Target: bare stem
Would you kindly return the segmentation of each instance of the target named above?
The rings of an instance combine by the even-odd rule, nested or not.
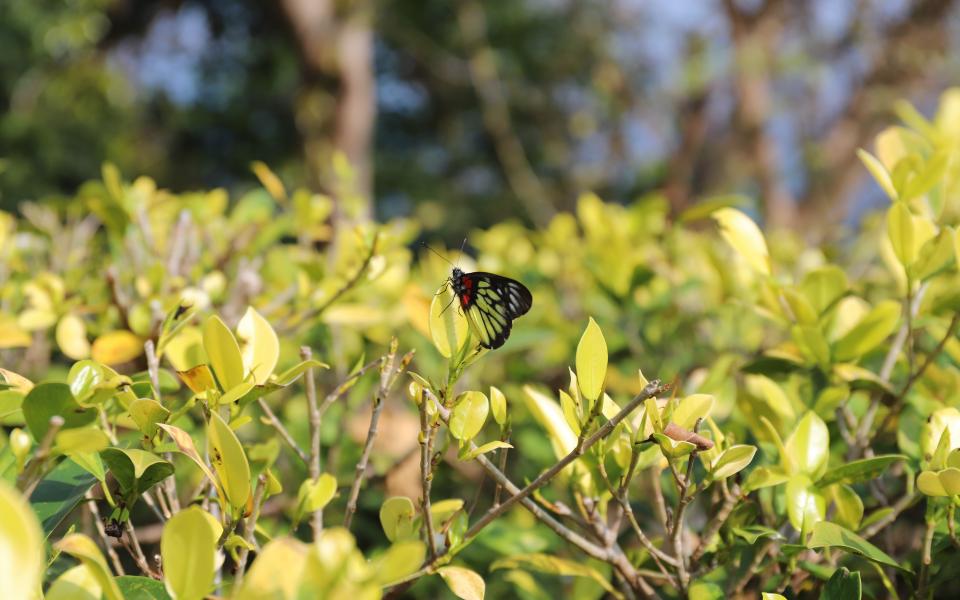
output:
[[[121,576],[125,575],[121,560],[109,538],[106,533],[102,519],[94,497],[89,489],[85,495],[93,518],[96,528],[105,548],[115,572],[117,576]]]
[[[234,588],[239,589],[241,583],[245,573],[247,561],[249,553],[249,547],[254,545],[256,523],[260,515],[266,483],[266,475],[262,474],[258,476],[258,481],[254,496],[253,505],[253,510],[244,525],[244,539],[247,543],[239,550],[237,569],[234,581]]]
[[[432,560],[437,554],[436,542],[432,520],[430,496],[432,484],[432,449],[433,429],[430,425],[427,409],[427,398],[422,397],[419,408],[421,429],[420,434],[421,456],[421,477],[422,499],[421,503],[423,520],[425,527],[429,550],[428,560]]]
[[[394,367],[397,349],[397,340],[393,339],[390,350],[381,367],[380,384],[374,400],[370,423],[366,439],[360,460],[357,464],[353,482],[346,506],[343,527],[348,528],[356,511],[358,498],[374,441],[377,435],[379,418],[385,400],[398,375],[406,368],[412,358],[412,351],[402,358],[399,366]]]
[[[320,438],[322,419],[317,402],[317,396],[314,369],[310,368],[306,372],[304,379],[305,393],[307,399],[309,415],[310,442],[310,452],[308,465],[309,475],[314,482],[319,480],[321,469],[321,442]],[[323,527],[323,511],[321,507],[313,512],[311,522],[314,533],[314,540],[318,537]],[[300,348],[300,356],[303,361],[309,361],[312,357],[312,351],[307,345]]]
[[[263,398],[258,398],[258,403],[268,419],[271,426],[279,433],[281,437],[300,459],[305,464],[309,464],[309,459],[307,455],[299,446],[288,431],[273,412]]]

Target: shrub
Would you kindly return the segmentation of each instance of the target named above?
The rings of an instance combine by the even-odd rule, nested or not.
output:
[[[448,264],[431,252],[412,260],[417,225],[409,221],[367,222],[353,214],[347,171],[335,220],[333,199],[286,188],[264,165],[255,165],[263,186],[231,203],[223,190],[172,195],[144,178],[126,184],[110,165],[69,203],[23,205],[22,218],[0,215],[0,413],[6,434],[0,456],[0,578],[8,597],[99,597],[248,598],[437,596],[442,588],[459,597],[719,597],[745,595],[846,598],[945,594],[959,552],[953,517],[960,489],[958,218],[960,90],[950,90],[931,122],[903,103],[896,108],[905,126],[888,128],[861,158],[891,203],[881,216],[866,216],[856,238],[814,248],[789,234],[764,235],[736,196],[712,200],[672,221],[657,195],[621,207],[584,194],[574,215],[560,214],[542,231],[509,222],[471,236],[479,267],[521,279],[533,290],[534,304],[502,349],[479,352],[460,311],[446,309]],[[452,252],[449,258],[470,272],[475,261]]]

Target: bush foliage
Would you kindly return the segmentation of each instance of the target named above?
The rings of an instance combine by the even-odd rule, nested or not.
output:
[[[881,214],[865,216],[859,234],[834,245],[811,248],[793,234],[761,231],[738,196],[713,199],[670,221],[666,201],[653,195],[624,206],[583,195],[574,214],[559,214],[541,231],[508,222],[470,236],[477,258],[436,249],[468,272],[475,267],[517,278],[532,288],[534,304],[502,349],[478,351],[461,312],[447,306],[449,263],[417,246],[417,223],[401,219],[378,224],[361,218],[349,168],[340,163],[336,199],[286,187],[264,164],[253,166],[263,186],[232,201],[222,189],[173,195],[144,177],[128,183],[109,165],[65,207],[23,204],[21,217],[0,214],[0,414],[5,428],[0,460],[0,578],[8,598],[202,598],[211,594],[231,598],[524,597],[827,597],[929,597],[946,591],[959,558],[953,511],[960,497],[960,315],[960,202],[960,90],[949,90],[932,121],[905,104],[897,107],[904,125],[886,129],[860,158],[891,202]]]

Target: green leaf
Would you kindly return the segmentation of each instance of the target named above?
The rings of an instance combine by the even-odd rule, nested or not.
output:
[[[808,531],[813,524],[823,520],[825,516],[826,502],[822,494],[812,483],[808,476],[801,474],[790,476],[785,491],[788,517],[792,526],[798,531]]]
[[[322,473],[317,480],[307,479],[303,481],[298,492],[298,520],[306,513],[318,510],[326,506],[333,498],[337,490],[337,481],[335,477],[328,473]]]
[[[818,313],[822,314],[846,293],[849,286],[848,280],[844,270],[834,265],[826,265],[808,272],[805,276],[801,285],[802,291]]]
[[[406,540],[396,542],[389,547],[384,554],[371,561],[371,565],[376,581],[382,584],[387,584],[401,579],[417,571],[422,565],[426,556],[426,544],[419,540]]]
[[[4,596],[8,598],[25,599],[36,597],[41,583],[45,565],[45,552],[43,538],[37,517],[25,500],[16,490],[4,481],[0,481],[0,554],[3,558],[0,562],[0,579],[3,583]]]
[[[459,353],[469,337],[469,326],[466,318],[458,308],[458,300],[449,282],[445,282],[434,296],[429,308],[429,329],[434,345],[440,354],[446,358],[450,358]]]
[[[481,431],[489,412],[489,403],[483,392],[469,391],[459,395],[452,411],[449,423],[449,429],[454,438],[465,442],[471,440]]]
[[[252,307],[249,307],[237,325],[237,335],[240,339],[242,347],[241,353],[244,369],[252,375],[255,384],[260,385],[266,383],[277,364],[280,354],[280,344],[276,333],[268,321]]]
[[[892,200],[897,201],[898,195],[889,172],[879,160],[867,151],[858,148],[857,155],[867,168],[876,181],[888,196]]]
[[[779,485],[788,481],[789,475],[780,471],[765,467],[758,467],[751,471],[744,483],[744,491],[749,492],[768,487]]]
[[[137,449],[129,449],[107,448],[101,452],[101,457],[113,475],[124,492],[135,496],[146,492],[154,485],[174,473],[173,465],[153,453]]]
[[[720,480],[731,476],[739,472],[751,463],[757,450],[756,446],[746,445],[735,445],[724,450],[716,460],[713,465],[711,476],[714,480]]]
[[[825,584],[819,600],[860,600],[862,594],[860,573],[857,571],[851,573],[846,567],[839,567]]]
[[[887,300],[879,303],[852,329],[837,341],[834,347],[834,355],[837,361],[847,361],[855,359],[865,354],[876,347],[894,332],[899,322],[901,310],[900,303],[892,300]]]
[[[93,540],[82,534],[74,533],[66,536],[53,546],[58,550],[68,554],[81,561],[101,587],[103,593],[107,600],[124,600],[120,591],[101,552]]]
[[[829,456],[829,432],[824,422],[816,413],[809,411],[801,420],[785,443],[786,452],[791,460],[791,464],[781,463],[784,469],[791,473],[800,473],[808,476],[815,480],[819,479],[826,467]]]
[[[54,581],[45,595],[43,600],[100,600],[102,596],[102,589],[97,579],[91,570],[85,564],[80,564],[65,571]]]
[[[715,211],[712,216],[719,225],[722,237],[747,263],[753,270],[762,275],[770,275],[771,271],[769,254],[765,240],[762,233],[752,219],[742,212],[734,208],[725,207]]]
[[[244,381],[244,367],[242,357],[238,343],[231,331],[217,315],[211,315],[203,324],[203,347],[209,359],[209,363],[222,391],[230,390]]]
[[[601,586],[610,594],[619,597],[619,592],[613,587],[608,579],[595,569],[583,563],[564,559],[552,555],[537,553],[519,554],[499,559],[490,566],[491,571],[502,569],[523,568],[543,573],[564,576],[586,577],[592,580]]]
[[[891,465],[895,462],[908,459],[906,455],[898,454],[876,456],[871,458],[852,461],[827,470],[817,482],[819,486],[823,487],[838,483],[850,484],[864,482],[877,478]]]
[[[512,445],[504,441],[496,440],[484,444],[464,454],[459,460],[466,461],[472,460],[478,456],[497,449],[506,448],[513,448]]]
[[[834,502],[836,509],[834,520],[839,524],[852,530],[858,529],[864,514],[864,507],[863,502],[857,493],[850,487],[846,485],[838,484],[828,488]]]
[[[134,576],[122,576],[114,578],[117,584],[125,598],[130,599],[135,598],[139,600],[173,600],[167,592],[163,583],[154,579],[148,577]]]
[[[158,402],[152,399],[145,399],[141,398],[131,403],[128,410],[132,418],[143,435],[152,439],[158,431],[158,423],[166,422],[170,415],[170,411],[165,408]]]
[[[67,429],[85,426],[91,423],[96,419],[97,413],[96,409],[83,409],[75,400],[68,385],[63,383],[42,383],[35,386],[25,397],[22,404],[22,408],[26,424],[38,443],[42,441],[49,428],[49,421],[54,416],[60,416],[65,420],[61,429]]]
[[[55,438],[55,450],[65,455],[72,456],[78,454],[88,454],[98,452],[109,446],[110,442],[109,438],[98,427],[85,427],[59,431]]]
[[[916,261],[910,268],[910,272],[914,280],[923,281],[943,270],[954,257],[954,233],[949,227],[944,227],[935,237],[928,240],[920,247]]]
[[[826,521],[821,521],[813,526],[810,538],[807,544],[808,548],[816,548],[831,547],[842,548],[848,552],[862,556],[874,562],[893,567],[908,572],[913,572],[906,566],[902,566],[884,552],[861,537],[837,524]]]
[[[576,368],[579,388],[585,398],[592,402],[597,401],[602,393],[604,381],[607,369],[608,359],[607,345],[602,332],[598,325],[591,317],[578,345],[576,353]]]
[[[767,527],[759,525],[752,525],[750,526],[733,528],[731,532],[745,540],[751,545],[755,544],[758,539],[763,538],[775,539],[780,540],[785,539],[777,530]]]
[[[502,427],[506,425],[508,416],[506,399],[504,395],[498,388],[491,386],[490,391],[490,406],[495,422]]]
[[[817,324],[809,325],[796,325],[790,328],[791,336],[806,361],[814,364],[824,371],[830,371],[831,358],[830,349],[821,327]]]
[[[164,581],[168,593],[177,600],[201,600],[213,589],[216,556],[216,543],[215,532],[203,510],[195,506],[191,506],[170,518],[163,527],[160,546],[164,570]]]
[[[30,498],[30,503],[33,511],[42,524],[42,529],[45,537],[49,536],[83,499],[86,493],[97,479],[72,460],[67,459],[55,467],[37,486]]]
[[[675,440],[664,434],[660,433],[655,433],[651,435],[659,445],[665,456],[672,458],[680,458],[688,455],[695,451],[697,446],[691,442]]]
[[[445,566],[438,569],[437,572],[443,579],[452,593],[462,600],[483,600],[485,593],[485,583],[482,577],[474,571],[466,568],[454,566]]]
[[[210,420],[207,429],[208,444],[210,460],[222,487],[228,503],[236,512],[244,508],[250,495],[250,470],[248,461],[241,444],[233,431],[217,412],[211,412]]]
[[[713,407],[715,400],[714,396],[709,394],[694,394],[680,399],[679,403],[671,416],[671,421],[677,425],[687,429],[692,429],[698,419],[708,417]]]
[[[396,496],[388,499],[381,505],[379,516],[384,533],[389,541],[394,542],[407,538],[414,534],[413,527],[413,520],[417,513],[411,500],[404,496]]]

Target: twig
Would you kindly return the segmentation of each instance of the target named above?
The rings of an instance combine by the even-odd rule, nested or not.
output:
[[[656,467],[651,470],[651,486],[653,489],[653,502],[655,511],[662,526],[665,534],[669,531],[669,521],[661,480],[662,470]]]
[[[308,466],[310,478],[315,482],[319,480],[321,469],[321,442],[320,438],[322,418],[318,408],[314,369],[309,367],[306,372],[304,379],[305,394],[307,399],[309,415],[310,440],[311,440]],[[311,522],[315,541],[318,537],[323,528],[323,507],[313,511]],[[312,357],[312,350],[307,346],[301,346],[300,354],[302,361],[309,361]]]
[[[309,459],[307,455],[299,446],[288,431],[279,420],[262,397],[258,399],[258,403],[268,419],[271,426],[279,433],[281,437],[296,454],[304,464],[309,464]]]
[[[923,543],[921,569],[920,568],[919,580],[916,592],[916,598],[923,600],[926,594],[926,590],[929,580],[929,567],[932,562],[932,544],[936,526],[936,520],[928,519],[926,524],[926,528]]]
[[[550,481],[568,465],[581,456],[584,452],[606,436],[622,421],[645,401],[661,392],[662,388],[659,380],[655,380],[650,383],[622,409],[588,438],[580,440],[574,449],[525,487],[501,504],[492,508],[465,533],[464,541],[468,540],[477,535],[481,529],[501,515],[518,502],[524,499]]]
[[[87,501],[99,535],[102,541],[117,576],[121,576],[125,575],[121,560],[115,549],[111,543],[109,538],[106,534],[105,528],[95,499],[91,491],[89,489],[85,495]]]
[[[348,390],[353,386],[356,380],[368,371],[382,363],[384,357],[380,357],[363,366],[359,369],[345,378],[338,386],[325,397],[318,410],[320,414],[321,419],[330,406],[336,401]]]
[[[128,535],[128,541],[125,541],[124,545],[143,573],[154,579],[162,579],[151,567],[141,547],[134,528],[130,522],[126,520],[124,527]]]
[[[750,565],[739,579],[733,584],[729,590],[733,596],[738,597],[743,591],[746,586],[760,567],[769,551],[774,547],[775,543],[773,540],[767,540],[756,553]]]
[[[859,534],[865,539],[869,539],[878,533],[890,524],[894,522],[903,511],[909,508],[921,497],[918,493],[907,494],[902,497],[891,507],[893,509],[886,516],[863,529]]]
[[[691,560],[695,563],[702,557],[712,538],[717,534],[732,512],[737,502],[740,498],[739,490],[734,486],[734,492],[731,493],[724,490],[724,499],[723,503],[719,509],[711,518],[705,527],[701,536],[698,544],[691,556]]]
[[[355,273],[324,302],[320,305],[306,312],[298,318],[295,317],[285,324],[285,328],[294,328],[302,323],[316,319],[341,297],[356,285],[368,268],[373,257],[375,256],[379,239],[379,232],[374,235],[369,251],[362,261],[360,266]]]
[[[379,418],[385,400],[398,375],[406,368],[413,356],[412,352],[407,353],[401,360],[399,365],[394,369],[398,341],[394,339],[391,344],[390,350],[381,367],[380,385],[374,399],[368,432],[360,460],[357,464],[355,475],[346,506],[343,527],[349,528],[353,516],[356,511],[357,501],[374,441],[378,431]]]
[[[684,516],[686,508],[693,496],[688,496],[693,471],[693,467],[698,451],[694,450],[687,458],[687,471],[682,481],[677,477],[679,493],[677,508],[674,514],[674,520],[671,531],[672,535],[672,544],[677,562],[678,580],[681,591],[686,591],[689,581],[689,575],[687,567],[687,558],[684,551],[683,544]],[[694,429],[694,434],[698,431],[702,418],[697,420]],[[673,461],[669,460],[671,467],[673,469]]]
[[[246,544],[242,546],[238,554],[237,568],[234,581],[234,589],[239,589],[241,583],[244,576],[249,552],[249,547],[254,545],[256,523],[259,518],[267,479],[265,474],[260,474],[254,495],[252,511],[244,525],[244,539]]]
[[[432,460],[432,451],[433,429],[430,425],[426,397],[421,397],[419,408],[421,429],[420,434],[421,456],[420,462],[422,497],[421,503],[423,520],[425,527],[429,550],[428,561],[433,559],[437,554],[436,542],[433,528],[430,497],[433,477],[431,466]]]

